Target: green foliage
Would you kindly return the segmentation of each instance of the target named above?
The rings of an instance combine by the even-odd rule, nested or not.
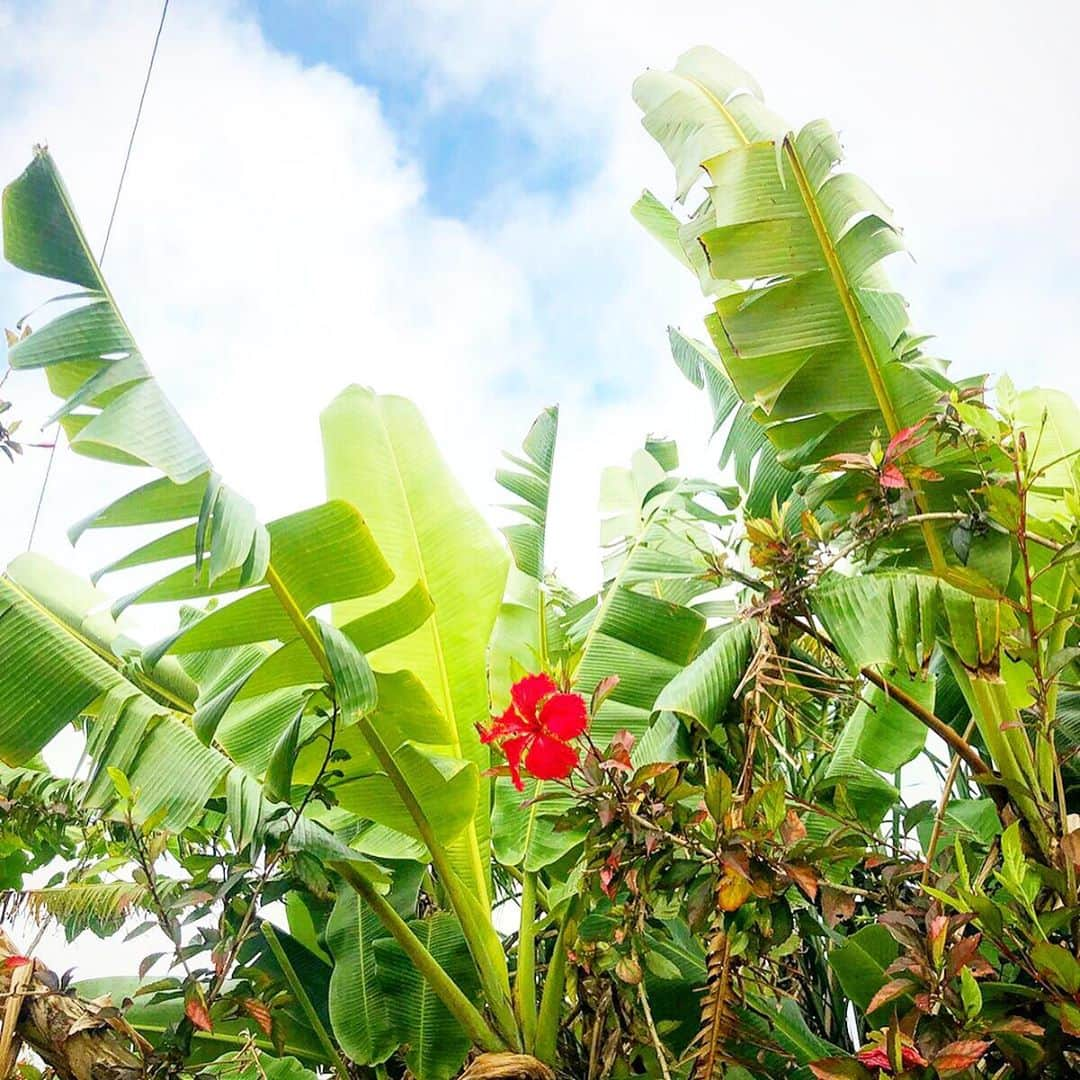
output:
[[[712,1080],[716,1077],[1068,1076],[1080,1058],[1080,835],[1076,815],[1080,635],[1076,631],[1080,426],[1072,402],[1057,392],[949,381],[943,363],[925,355],[882,265],[902,244],[891,210],[860,180],[842,171],[838,138],[823,120],[793,131],[769,110],[750,75],[704,47],[634,84],[645,125],[675,166],[676,209],[646,192],[632,213],[693,276],[708,302],[709,343],[671,329],[671,353],[682,374],[706,395],[732,485],[680,475],[676,442],[656,437],[601,479],[601,588],[577,599],[545,566],[559,410],[544,409],[496,479],[514,500],[504,542],[462,493],[412,404],[351,386],[322,415],[329,501],[268,523],[219,476],[152,376],[96,264],[50,156],[43,150],[3,195],[5,253],[18,268],[63,282],[65,310],[35,331],[8,335],[11,367],[44,370],[74,450],[157,474],[69,531],[136,529],[139,546],[114,553],[89,584],[31,553],[12,562],[0,587],[0,915],[24,909],[77,933],[158,932],[136,979],[76,987],[97,1036],[108,1031],[145,1057],[149,1075],[311,1080],[315,1072],[451,1080],[473,1052],[533,1051],[563,1075]],[[147,603],[181,604],[175,631],[146,648],[122,630],[124,608]],[[51,777],[39,753],[72,725],[86,739],[76,778]],[[142,582],[112,605],[99,582],[124,571]],[[930,799],[908,806],[913,771],[940,778]],[[44,887],[23,890],[25,873],[61,865]],[[528,774],[519,793],[490,743]],[[291,933],[263,920],[272,902],[282,901]],[[511,902],[521,910],[514,936],[494,912]]]

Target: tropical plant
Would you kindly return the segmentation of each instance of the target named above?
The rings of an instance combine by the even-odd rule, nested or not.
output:
[[[52,159],[43,149],[4,194],[4,253],[18,268],[62,282],[62,313],[34,331],[9,334],[11,370],[44,369],[72,450],[153,476],[70,531],[134,529],[138,535],[87,583],[35,554],[20,555],[0,578],[0,858],[4,915],[23,909],[76,935],[159,932],[137,975],[70,982],[2,938],[0,1065],[8,1073],[23,1042],[64,1080],[204,1075],[300,1080],[329,1070],[343,1077],[664,1077],[1060,1077],[1080,1068],[1080,947],[1076,576],[1080,417],[1063,394],[953,378],[927,354],[881,264],[902,245],[889,208],[861,181],[840,169],[840,141],[822,120],[794,132],[767,108],[751,76],[708,48],[634,84],[646,126],[676,167],[676,209],[646,192],[633,213],[694,276],[710,305],[707,342],[671,329],[672,358],[707,398],[735,484],[680,475],[676,443],[656,437],[601,480],[601,587],[578,598],[549,572],[544,558],[560,416],[545,409],[496,479],[514,500],[502,542],[454,481],[414,405],[352,386],[322,416],[329,501],[268,523],[219,476],[152,376],[90,251]],[[124,632],[125,608],[167,603],[177,627],[149,646]],[[39,752],[70,725],[86,747],[74,777],[51,776]],[[912,771],[939,776],[939,798],[908,805]],[[63,869],[33,889],[23,877],[58,860]],[[116,576],[131,581],[117,601],[100,588]]]

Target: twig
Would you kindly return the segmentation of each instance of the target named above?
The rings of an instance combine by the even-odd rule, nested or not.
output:
[[[644,978],[638,984],[638,993],[648,1030],[654,1047],[664,1080],[672,1080],[666,1057],[666,1051],[656,1029],[644,983]]]
[[[931,869],[943,829],[945,815],[959,768],[961,757],[954,752],[945,778],[941,797],[927,848],[925,863],[921,878],[921,883],[924,887],[928,882]],[[963,735],[965,741],[969,740],[976,724],[973,716],[969,721]]]

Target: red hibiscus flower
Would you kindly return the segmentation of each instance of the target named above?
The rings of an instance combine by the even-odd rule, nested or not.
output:
[[[855,1055],[857,1060],[867,1067],[873,1069],[879,1069],[887,1073],[893,1073],[891,1061],[885,1047],[877,1046],[861,1051]],[[904,1070],[917,1066],[924,1066],[928,1064],[927,1060],[913,1047],[908,1045],[901,1045],[901,1052],[902,1065]]]
[[[529,774],[539,779],[566,779],[578,763],[578,750],[569,743],[585,732],[588,722],[587,706],[579,694],[560,692],[551,678],[544,673],[525,676],[511,688],[511,705],[502,716],[494,719],[490,728],[478,727],[483,744],[497,743],[506,757],[512,781],[519,792],[525,788],[521,775],[522,762]]]

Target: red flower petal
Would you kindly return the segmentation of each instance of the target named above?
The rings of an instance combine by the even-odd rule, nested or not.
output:
[[[521,777],[520,769],[522,753],[532,738],[525,736],[507,739],[502,745],[502,750],[506,757],[512,781],[518,791],[524,791],[524,784]]]
[[[539,719],[542,727],[549,733],[559,739],[566,741],[580,736],[586,729],[588,722],[586,703],[580,695],[571,693],[556,693],[547,699],[542,706]]]
[[[526,675],[511,688],[511,698],[522,720],[529,724],[536,724],[539,705],[543,698],[555,692],[557,688],[551,678],[545,674]]]
[[[514,708],[510,707],[499,717],[493,719],[490,729],[485,729],[478,725],[481,741],[486,744],[506,738],[510,736],[527,734],[531,732],[532,726],[524,723]]]
[[[534,738],[526,756],[525,765],[530,774],[539,779],[564,779],[569,776],[578,762],[578,753],[574,748],[559,740],[540,734]]]

